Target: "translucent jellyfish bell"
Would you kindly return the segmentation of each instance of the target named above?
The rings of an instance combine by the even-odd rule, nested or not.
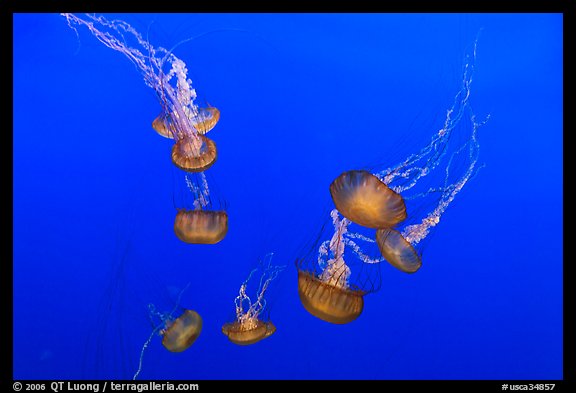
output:
[[[217,156],[217,151],[215,142],[203,135],[199,135],[195,137],[185,137],[178,140],[173,146],[171,155],[173,164],[177,167],[188,172],[202,172],[208,169],[216,162]]]
[[[362,312],[364,304],[363,297],[365,292],[358,290],[336,286],[324,281],[310,273],[305,271],[298,271],[298,291],[300,299],[305,309],[311,314],[325,321],[336,324],[345,324],[351,322],[360,316]]]
[[[232,322],[226,323],[222,326],[222,331],[232,343],[239,345],[250,345],[258,342],[272,335],[276,330],[275,325],[270,321],[264,321],[261,316],[266,307],[266,301],[264,296],[270,284],[286,266],[275,266],[271,264],[273,254],[271,253],[266,255],[257,268],[253,269],[246,280],[241,286],[238,295],[235,299],[236,320]],[[246,291],[251,278],[258,273],[260,274],[259,283],[254,302],[251,300]]]
[[[215,107],[209,106],[206,108],[202,108],[200,109],[197,117],[193,123],[193,127],[201,134],[205,134],[214,128],[218,122],[220,118],[220,111]]]
[[[222,326],[222,331],[232,343],[239,345],[251,345],[273,334],[276,330],[276,328],[271,321],[265,322],[259,320],[255,320],[252,326],[248,327],[243,323],[236,321],[231,323],[227,323]]]
[[[401,233],[393,229],[387,228],[385,229],[379,229],[376,234],[376,240],[383,257],[392,265],[404,272],[413,273],[420,269],[422,262],[420,257],[412,245],[403,237]]]
[[[209,106],[206,108],[200,108],[197,115],[191,119],[193,128],[200,134],[204,135],[213,129],[220,119],[220,111],[215,107]],[[160,135],[166,138],[174,139],[174,127],[170,125],[169,117],[164,112],[157,116],[152,123],[152,128]]]
[[[154,119],[152,123],[152,127],[159,135],[169,139],[174,139],[173,131],[174,132],[173,127],[169,125],[167,117],[163,112]]]
[[[162,344],[165,348],[171,352],[181,352],[186,350],[194,343],[201,333],[202,327],[202,319],[196,311],[190,310],[185,310],[179,317],[167,325],[167,327],[162,333],[163,337]]]
[[[228,216],[225,211],[191,210],[182,209],[178,211],[175,219],[174,228],[175,233],[179,239],[186,243],[199,244],[215,244],[219,242],[226,236],[228,229]]]
[[[186,184],[185,188],[176,190],[181,191],[175,200],[180,198],[174,223],[174,231],[177,237],[182,241],[186,243],[197,244],[215,244],[219,242],[226,236],[228,229],[228,215],[225,209],[222,205],[218,206],[213,200],[212,193],[208,186],[207,178],[205,173],[183,173],[175,169],[179,175],[184,174],[184,179]]]
[[[367,171],[359,170],[351,170],[343,173],[330,184],[330,192],[335,205],[339,212],[348,219],[367,228],[389,228],[406,219],[406,208],[402,196],[392,190],[377,177]]]

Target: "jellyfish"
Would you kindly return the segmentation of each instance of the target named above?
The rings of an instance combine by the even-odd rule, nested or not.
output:
[[[322,320],[335,324],[344,324],[352,322],[361,315],[364,305],[364,295],[378,290],[380,283],[379,272],[377,264],[379,260],[365,252],[367,243],[375,246],[375,240],[359,232],[362,227],[357,226],[355,232],[353,222],[340,214],[336,208],[330,212],[332,227],[328,227],[328,232],[333,233],[329,239],[321,241],[326,232],[324,226],[318,239],[314,244],[309,255],[297,260],[296,264],[298,271],[298,292],[302,304],[309,313]],[[356,267],[356,276],[353,277],[352,264]]]
[[[207,108],[200,108],[197,118],[193,121],[192,125],[197,132],[203,135],[212,130],[220,119],[220,111],[216,108],[209,105]],[[170,124],[170,118],[164,113],[162,113],[152,121],[152,127],[159,135],[170,139],[174,139],[173,134],[176,132]]]
[[[330,192],[334,203],[339,212],[348,219],[360,225],[370,228],[385,228],[392,227],[406,218],[406,209],[403,197],[391,189],[377,177],[367,171],[361,170],[351,170],[343,173],[330,184]]]
[[[203,135],[215,126],[220,116],[220,111],[213,107],[201,108],[195,103],[197,96],[196,90],[192,86],[192,81],[188,77],[188,70],[184,62],[173,54],[171,50],[160,47],[155,48],[146,40],[129,24],[120,20],[110,20],[86,13],[84,18],[68,13],[63,13],[69,26],[74,29],[73,25],[85,25],[97,39],[108,47],[122,53],[132,61],[143,75],[145,83],[155,91],[161,105],[161,115],[153,121],[153,128],[161,135],[175,140],[171,156],[173,162],[178,168],[190,172],[201,172],[213,165],[217,157],[216,143]],[[134,46],[129,46],[128,40],[134,41]]]
[[[421,267],[422,263],[420,256],[413,246],[402,235],[399,231],[391,228],[377,229],[376,236],[376,241],[384,259],[390,263],[393,266],[404,272],[413,273],[417,271]]]
[[[169,352],[182,352],[188,349],[194,343],[201,333],[202,327],[202,319],[196,311],[186,309],[176,318],[173,316],[179,307],[181,297],[184,291],[188,288],[189,284],[180,291],[174,308],[169,312],[164,313],[157,310],[154,304],[150,303],[148,307],[150,321],[154,327],[150,335],[143,345],[140,354],[138,368],[132,379],[136,380],[142,370],[143,360],[145,352],[155,336],[158,335],[162,336],[162,344]]]
[[[215,244],[219,242],[226,236],[228,229],[228,215],[224,207],[220,206],[220,204],[213,200],[208,184],[206,173],[188,173],[184,172],[184,178],[186,186],[182,193],[182,199],[180,207],[177,207],[177,212],[174,223],[174,231],[178,239],[186,243],[195,244]]]
[[[161,332],[163,336],[162,345],[171,352],[181,352],[189,348],[193,344],[200,334],[202,327],[202,319],[199,314],[195,311],[187,309],[177,318],[172,322],[166,324],[166,328]]]
[[[234,322],[226,323],[222,326],[222,331],[232,343],[239,345],[250,345],[258,342],[272,335],[276,330],[275,325],[270,321],[264,321],[262,315],[266,308],[266,300],[264,296],[271,283],[286,266],[273,266],[272,261],[273,253],[268,253],[261,262],[259,267],[252,270],[247,278],[240,287],[238,296],[235,299],[235,308],[236,318]],[[256,293],[256,300],[253,302],[246,292],[248,284],[252,277],[260,271],[259,287]]]

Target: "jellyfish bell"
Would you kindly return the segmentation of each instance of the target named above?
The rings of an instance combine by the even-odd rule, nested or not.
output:
[[[220,118],[220,111],[215,107],[209,106],[205,108],[200,108],[197,115],[191,120],[192,126],[198,133],[203,135],[214,129]],[[175,130],[170,121],[169,117],[163,112],[154,119],[152,123],[152,127],[159,135],[169,139],[174,139]]]
[[[180,209],[176,216],[174,226],[174,231],[177,237],[182,241],[186,243],[197,244],[215,244],[219,242],[226,236],[228,229],[228,216],[225,210],[214,211],[210,210],[194,210]]]
[[[305,309],[314,316],[327,322],[338,324],[345,324],[351,322],[360,316],[363,310],[364,300],[363,302],[364,291],[340,287],[328,283],[308,272],[298,270],[298,291],[300,299]]]
[[[218,122],[220,118],[220,111],[215,107],[209,106],[205,108],[200,108],[196,117],[193,122],[193,126],[200,134],[204,135],[215,127]]]
[[[180,139],[174,144],[171,155],[173,164],[177,167],[188,172],[202,172],[210,168],[215,162],[217,158],[217,151],[215,142],[203,135],[198,135],[193,137],[187,136]]]
[[[402,196],[391,189],[377,177],[368,171],[360,170],[353,170],[342,173],[330,184],[330,192],[334,203],[339,212],[348,219],[362,226],[375,229],[392,227],[406,218],[406,208]]]
[[[222,331],[232,343],[239,345],[250,345],[258,342],[272,335],[276,330],[275,326],[271,321],[265,322],[257,319],[248,324],[247,324],[236,321],[229,323],[225,323],[222,327]]]
[[[174,139],[174,137],[173,133],[170,129],[170,124],[169,126],[167,116],[163,113],[162,113],[156,117],[153,121],[152,124],[152,128],[161,136],[170,139]]]
[[[186,350],[194,343],[201,333],[202,327],[202,317],[195,311],[186,309],[179,317],[167,324],[167,327],[163,330],[162,335],[163,335],[162,344],[169,352],[181,352]]]
[[[421,259],[414,247],[405,239],[399,231],[389,228],[384,229],[379,229],[376,234],[376,240],[383,257],[387,261],[393,266],[406,273],[413,273],[419,270],[422,264]]]

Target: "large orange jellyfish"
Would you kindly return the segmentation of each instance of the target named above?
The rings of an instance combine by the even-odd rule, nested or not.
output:
[[[170,51],[160,47],[155,48],[147,41],[129,24],[120,20],[110,21],[101,16],[85,14],[83,18],[73,14],[63,14],[71,28],[74,24],[86,26],[95,37],[106,46],[123,54],[131,60],[141,72],[147,85],[155,90],[162,107],[161,115],[153,121],[153,127],[160,135],[174,139],[175,143],[172,149],[172,160],[177,167],[189,172],[201,172],[213,165],[217,157],[216,143],[203,135],[215,126],[220,116],[220,111],[212,107],[200,109],[195,102],[197,95],[188,76],[188,71],[185,63]]]
[[[238,295],[235,299],[235,307],[236,319],[230,323],[225,323],[222,327],[222,331],[232,343],[239,345],[250,345],[270,336],[277,330],[272,322],[262,320],[262,314],[266,308],[266,301],[264,296],[270,284],[284,268],[284,266],[275,266],[271,264],[273,254],[270,253],[262,260],[259,267],[252,270],[248,277],[241,286]],[[249,281],[258,272],[260,273],[259,286],[256,292],[256,298],[254,302],[250,299],[246,292]]]
[[[333,181],[329,188],[334,203],[339,212],[348,219],[360,225],[370,228],[386,228],[394,226],[406,218],[406,208],[402,196],[392,190],[378,178],[369,172],[362,170],[351,170],[343,173]]]

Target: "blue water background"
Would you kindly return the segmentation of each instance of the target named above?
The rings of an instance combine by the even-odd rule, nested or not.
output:
[[[562,379],[562,14],[113,14],[106,17],[126,20],[157,46],[171,47],[187,37],[201,36],[176,48],[174,53],[186,62],[201,99],[221,109],[222,119],[209,136],[216,141],[220,157],[208,174],[215,194],[227,204],[230,221],[228,237],[215,246],[183,244],[173,234],[175,172],[170,161],[171,142],[158,136],[149,126],[161,108],[135,67],[122,55],[102,45],[83,26],[73,31],[58,14],[15,14],[14,19],[13,227],[14,231],[14,379],[131,378],[136,369],[141,348],[152,329],[147,316],[147,303],[169,311],[179,291],[189,283],[180,306],[197,310],[205,320],[200,339],[181,355],[166,352],[157,336],[146,351],[141,378],[154,379]],[[381,291],[366,296],[365,310],[358,320],[338,327],[315,318],[304,310],[297,295],[295,260],[318,230],[330,207],[329,184],[340,172],[378,162],[393,164],[424,146],[441,126],[462,79],[462,61],[481,27],[471,101],[478,118],[492,117],[480,132],[482,169],[451,204],[424,250],[422,270],[409,276],[383,263]],[[233,345],[219,329],[234,317],[233,301],[240,285],[261,256],[274,250],[276,263],[288,266],[269,292],[270,317],[278,329],[273,336],[247,348]]]

